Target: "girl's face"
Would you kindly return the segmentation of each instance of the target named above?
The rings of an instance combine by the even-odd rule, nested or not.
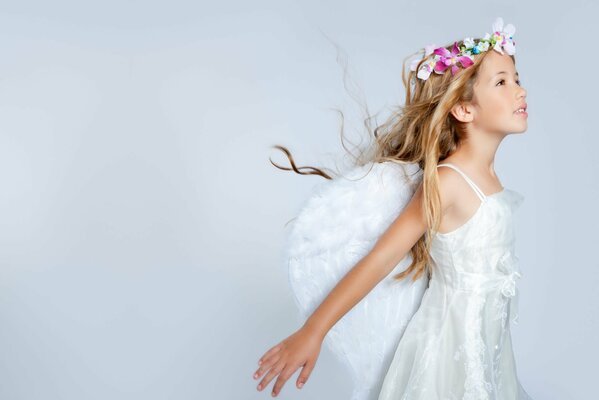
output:
[[[472,103],[472,109],[473,113],[471,123],[474,130],[493,133],[498,133],[503,135],[515,132],[522,132],[526,130],[528,116],[527,112],[517,113],[518,108],[526,107],[526,91],[520,84],[518,75],[513,61],[509,55],[501,54],[494,50],[488,50],[492,52],[484,59],[479,71],[478,79],[474,86],[474,97]]]

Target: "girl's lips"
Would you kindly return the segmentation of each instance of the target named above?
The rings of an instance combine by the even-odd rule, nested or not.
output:
[[[528,117],[528,113],[525,111],[523,112],[516,112],[515,114],[518,116]]]

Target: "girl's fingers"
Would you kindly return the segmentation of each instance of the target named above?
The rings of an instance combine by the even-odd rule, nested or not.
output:
[[[266,359],[272,355],[280,350],[282,346],[280,345],[283,343],[280,343],[270,349],[260,358],[258,362],[260,365],[264,363],[265,359]]]
[[[271,357],[266,360],[258,369],[255,373],[254,375],[254,379],[257,379],[275,363],[281,358],[279,353],[278,355],[278,353]]]
[[[257,389],[260,391],[266,387],[273,378],[279,374],[284,367],[285,365],[283,362],[279,361],[273,367],[265,376],[259,384]]]
[[[316,364],[312,361],[308,361],[304,366],[297,380],[297,387],[301,389],[303,386],[307,381],[315,365]]]
[[[277,396],[288,379],[294,374],[297,369],[297,367],[292,367],[289,365],[287,365],[278,377],[273,388],[272,392],[273,396]]]
[[[271,355],[263,357],[261,361],[259,369],[263,370],[264,372],[264,366],[268,365],[272,365],[277,360],[281,357],[282,353],[281,351],[277,351],[277,352],[271,354]]]

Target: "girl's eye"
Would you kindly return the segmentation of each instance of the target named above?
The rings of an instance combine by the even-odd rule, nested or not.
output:
[[[499,81],[496,86],[503,82],[505,82],[505,80],[503,79]],[[518,80],[516,81],[518,85],[522,85],[521,84],[520,80]]]

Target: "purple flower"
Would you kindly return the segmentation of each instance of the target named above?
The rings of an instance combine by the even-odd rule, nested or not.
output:
[[[452,77],[459,70],[458,63],[460,63],[465,69],[473,64],[473,60],[467,55],[459,55],[460,51],[457,45],[457,42],[454,42],[451,52],[444,47],[439,47],[434,50],[434,54],[438,55],[440,56],[437,61],[434,68],[435,72],[441,74],[449,67],[451,66]]]

